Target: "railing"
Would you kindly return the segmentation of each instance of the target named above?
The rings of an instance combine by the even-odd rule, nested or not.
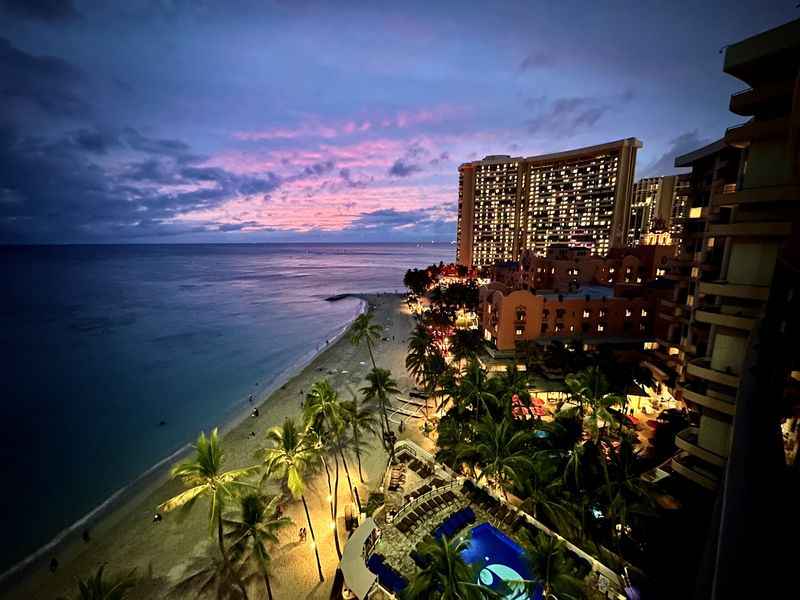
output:
[[[425,501],[441,494],[450,489],[459,488],[462,484],[457,480],[446,483],[443,485],[432,489],[424,493],[403,506],[399,512],[392,518],[392,522],[400,520]]]

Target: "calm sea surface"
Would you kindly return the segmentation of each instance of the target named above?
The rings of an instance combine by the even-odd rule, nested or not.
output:
[[[0,572],[39,548],[116,492],[195,437],[199,431],[219,424],[246,404],[249,393],[258,393],[342,330],[360,306],[354,298],[329,304],[323,298],[338,293],[402,290],[402,276],[406,268],[454,259],[453,245],[270,245],[239,245],[92,246],[0,248],[3,293],[0,297],[0,348],[3,388],[0,410],[2,456],[6,507],[2,514],[4,542],[0,547]]]

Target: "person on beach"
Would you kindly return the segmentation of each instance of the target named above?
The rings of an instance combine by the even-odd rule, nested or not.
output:
[[[299,541],[304,543],[306,540],[306,528],[302,526],[299,530]]]
[[[51,560],[49,564],[49,568],[52,573],[55,573],[58,568],[59,564],[57,559],[54,556]]]
[[[251,417],[255,418],[259,416],[259,409],[255,407],[251,413]]]
[[[161,517],[160,513],[155,513],[153,517],[153,522],[156,523],[160,522],[162,519],[162,515]]]
[[[90,534],[88,529],[85,529],[82,534],[82,538],[84,542],[88,543],[90,540]]]

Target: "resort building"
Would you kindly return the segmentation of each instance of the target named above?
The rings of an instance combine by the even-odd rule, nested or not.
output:
[[[512,261],[495,265],[491,270],[494,280],[515,289],[563,292],[570,292],[587,285],[610,285],[619,284],[642,285],[665,274],[669,261],[675,252],[674,246],[656,245],[645,245],[613,249],[604,257],[590,255],[586,248],[574,248],[562,245],[552,245],[545,256],[538,256],[530,250],[523,251],[520,262]]]
[[[626,243],[630,246],[634,246],[644,242],[649,234],[661,230],[673,234],[672,222],[683,218],[685,212],[689,181],[688,175],[682,174],[668,176],[644,178],[635,183],[633,187]],[[674,232],[679,238],[680,232],[677,228]]]
[[[588,254],[603,256],[613,247],[624,247],[627,234],[630,202],[637,149],[643,145],[634,137],[595,146],[533,157],[487,156],[483,160],[462,164],[459,168],[459,188],[457,238],[457,263],[470,266],[484,266],[511,260],[519,260],[525,250],[544,257],[550,247],[558,244],[584,248]]]
[[[661,301],[657,317],[667,326],[652,361],[692,412],[692,425],[676,437],[677,453],[669,463],[676,476],[718,495],[696,597],[719,599],[744,596],[785,597],[770,588],[781,588],[790,567],[773,536],[795,538],[789,519],[781,519],[797,501],[797,437],[800,408],[800,353],[796,351],[800,297],[800,120],[800,24],[798,20],[726,47],[724,71],[751,87],[730,97],[730,111],[749,118],[745,123],[728,129],[723,139],[676,159],[675,167],[691,167],[688,213],[680,220],[682,245],[666,276],[674,282],[671,299]],[[745,557],[741,547],[759,547],[758,557]],[[758,582],[741,580],[744,572],[759,573]]]
[[[514,290],[496,282],[481,288],[480,318],[484,336],[493,355],[514,352],[520,342],[564,340],[580,337],[585,343],[640,340],[650,337],[655,298],[648,294],[638,294],[631,296],[615,295],[615,289],[607,286],[584,286],[575,292],[565,293],[544,293],[521,289]]]

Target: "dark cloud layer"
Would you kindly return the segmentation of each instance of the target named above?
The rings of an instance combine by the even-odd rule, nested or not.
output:
[[[88,111],[88,106],[79,91],[84,81],[84,76],[80,69],[59,58],[48,56],[38,56],[24,52],[13,46],[7,39],[0,37],[0,103],[4,107],[0,119],[13,119],[17,117],[25,117],[24,113],[42,112],[50,116],[74,116],[85,115]]]
[[[80,15],[71,0],[0,0],[0,12],[12,17],[52,23],[77,19]]]

